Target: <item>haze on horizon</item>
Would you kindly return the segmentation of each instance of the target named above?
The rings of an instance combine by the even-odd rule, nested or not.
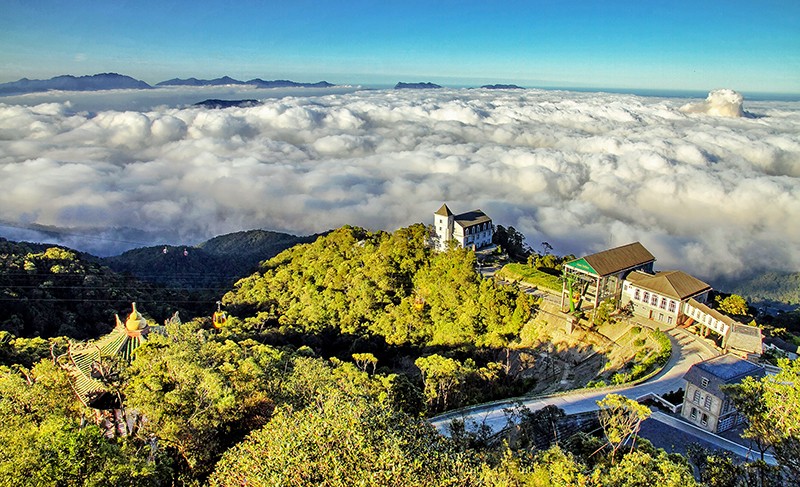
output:
[[[304,81],[326,80],[339,84],[393,84],[398,81],[432,81],[451,86],[509,82],[529,87],[575,87],[706,91],[727,86],[742,92],[800,94],[800,3],[792,1],[645,2],[625,0],[569,2],[513,1],[498,4],[484,1],[394,2],[351,1],[345,2],[191,2],[183,0],[102,2],[97,0],[72,2],[7,0],[0,18],[0,83],[21,78],[47,78],[62,74],[82,75],[115,71],[154,83],[175,77],[289,78]]]

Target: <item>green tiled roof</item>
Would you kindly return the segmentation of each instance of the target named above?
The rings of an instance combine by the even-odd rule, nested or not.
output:
[[[149,334],[153,332],[164,334],[166,329],[162,326],[149,327],[145,324],[138,329],[132,330],[127,329],[125,324],[116,316],[116,325],[110,333],[96,340],[84,343],[71,343],[66,355],[61,357],[59,362],[71,375],[73,388],[81,401],[86,405],[91,407],[93,403],[107,392],[106,386],[99,380],[96,365],[103,357],[116,358],[128,362],[132,360],[134,352],[146,341]],[[138,321],[142,317],[134,310],[126,323],[130,323],[133,317]],[[170,321],[179,320],[177,312]]]

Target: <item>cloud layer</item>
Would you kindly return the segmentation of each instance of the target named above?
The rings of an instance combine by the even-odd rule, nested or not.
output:
[[[753,118],[728,118],[680,112],[687,100],[648,98],[628,95],[529,90],[387,90],[265,100],[262,106],[229,109],[163,108],[146,111],[75,112],[69,104],[0,105],[0,220],[24,226],[32,223],[77,229],[121,227],[143,231],[117,233],[117,240],[151,243],[194,242],[241,229],[264,228],[306,235],[346,224],[391,230],[419,221],[427,223],[444,200],[456,213],[481,207],[499,224],[518,228],[535,248],[545,239],[560,253],[585,253],[639,240],[656,255],[658,268],[681,268],[702,278],[729,277],[754,269],[800,270],[800,103],[785,102],[747,103]],[[132,246],[110,239],[67,241],[74,246],[107,253]],[[0,234],[10,235],[8,227],[0,226]]]

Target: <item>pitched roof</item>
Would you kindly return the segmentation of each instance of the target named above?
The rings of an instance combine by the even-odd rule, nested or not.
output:
[[[695,308],[717,320],[722,322],[731,327],[738,322],[729,316],[725,315],[703,303],[699,302],[693,298],[688,301],[689,305]]]
[[[465,228],[482,223],[491,222],[491,218],[490,218],[484,213],[479,209],[457,215],[454,216],[455,223]]]
[[[686,373],[683,378],[693,384],[702,387],[702,378],[708,379],[708,385],[703,388],[719,398],[725,395],[720,386],[738,383],[746,377],[751,376],[758,378],[765,376],[765,370],[756,364],[729,354],[725,354],[693,365]]]
[[[448,217],[454,215],[446,204],[443,204],[434,214],[443,216]]]
[[[679,301],[711,289],[710,285],[682,271],[676,270],[670,271],[663,271],[653,274],[637,271],[628,275],[627,279],[639,287],[656,293],[661,295],[670,297]]]
[[[763,338],[761,330],[756,327],[735,322],[732,327],[726,344],[729,348],[749,353],[755,353],[759,354],[763,353],[763,348],[762,344]]]
[[[586,256],[568,263],[567,265],[576,264],[573,266],[588,271],[583,264],[587,264],[594,273],[600,276],[605,276],[614,274],[618,272],[644,265],[651,262],[655,261],[655,257],[645,248],[638,242],[629,244]]]

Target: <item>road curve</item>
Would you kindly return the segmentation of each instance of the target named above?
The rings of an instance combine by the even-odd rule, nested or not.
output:
[[[638,385],[596,389],[582,389],[570,392],[521,400],[522,405],[532,410],[537,410],[549,405],[554,405],[562,409],[569,415],[598,409],[597,402],[610,393],[616,393],[632,399],[636,399],[651,393],[662,394],[672,391],[684,386],[683,376],[692,365],[717,355],[715,350],[682,329],[674,328],[665,331],[669,337],[672,345],[672,353],[670,359],[661,372],[646,382]],[[494,431],[498,431],[508,424],[503,410],[515,404],[518,400],[500,401],[443,414],[429,420],[439,431],[444,432],[448,423],[455,418],[488,426]]]

